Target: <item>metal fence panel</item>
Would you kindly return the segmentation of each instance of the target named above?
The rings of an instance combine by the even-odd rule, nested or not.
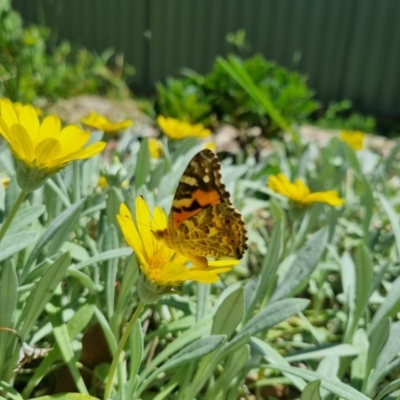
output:
[[[177,74],[182,67],[189,67],[201,73],[209,71],[217,55],[226,55],[231,49],[226,41],[226,34],[243,28],[251,48],[249,55],[259,52],[283,65],[309,75],[309,85],[316,90],[318,99],[325,102],[350,98],[359,109],[380,114],[399,116],[400,58],[400,2],[396,0],[160,0],[33,0],[14,0],[13,5],[23,16],[26,21],[44,22],[56,32],[59,39],[67,39],[74,43],[81,44],[92,50],[101,51],[110,46],[123,52],[127,60],[137,68],[134,86],[147,91],[154,87],[155,82]]]

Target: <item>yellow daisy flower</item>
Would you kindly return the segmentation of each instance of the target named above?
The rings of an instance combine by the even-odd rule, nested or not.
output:
[[[60,119],[54,115],[47,116],[41,124],[33,107],[29,105],[23,107],[17,115],[11,102],[4,99],[1,103],[0,116],[0,133],[8,143],[16,163],[17,179],[19,185],[24,192],[31,192],[42,186],[47,178],[66,166],[71,161],[89,158],[101,152],[105,148],[106,142],[99,142],[83,148],[90,138],[90,133],[82,130],[76,125],[70,125],[62,129]]]
[[[364,146],[365,133],[361,131],[351,131],[342,130],[339,134],[340,139],[344,142],[348,144],[352,149],[356,151],[358,150],[362,150]]]
[[[287,197],[292,202],[300,206],[309,206],[314,203],[325,203],[334,207],[344,205],[344,200],[338,196],[337,192],[333,190],[328,191],[311,193],[310,189],[305,185],[302,179],[298,179],[293,183],[290,182],[286,176],[281,173],[276,176],[270,176],[268,182],[268,187],[277,193]]]
[[[163,150],[162,145],[160,141],[156,139],[151,137],[150,139],[149,137],[149,149],[151,157],[157,159],[161,157],[162,151]]]
[[[12,105],[16,114],[18,115],[19,113],[25,105],[23,103],[19,102],[11,102]],[[43,114],[43,110],[40,109],[40,108],[33,106],[34,109],[37,115],[37,116],[41,116]],[[2,101],[11,101],[7,99],[0,99],[0,105]]]
[[[110,121],[104,116],[99,114],[92,110],[89,115],[81,119],[81,123],[93,128],[97,129],[109,134],[124,130],[128,128],[133,124],[133,120],[124,120],[114,123]]]
[[[237,264],[238,260],[226,260],[210,261],[207,269],[193,266],[185,266],[188,261],[187,258],[171,249],[155,238],[153,231],[167,228],[167,217],[160,207],[156,207],[152,218],[148,205],[142,197],[136,197],[136,225],[133,221],[131,213],[125,204],[121,204],[117,218],[123,234],[128,244],[134,251],[138,259],[143,278],[138,291],[142,301],[152,303],[164,294],[170,293],[172,288],[180,285],[188,280],[204,283],[213,283],[219,280],[218,275],[231,270],[232,266]]]
[[[187,122],[180,121],[176,119],[172,118],[168,118],[161,115],[157,117],[157,122],[162,130],[169,138],[174,139],[181,139],[189,137],[206,137],[211,135],[211,130],[207,129],[201,124],[197,124],[193,125]]]

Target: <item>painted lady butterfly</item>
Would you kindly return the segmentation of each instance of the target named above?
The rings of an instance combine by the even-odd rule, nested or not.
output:
[[[207,257],[219,258],[224,257],[231,257],[239,260],[247,248],[247,241],[245,225],[241,215],[232,205],[229,194],[221,180],[221,166],[217,157],[211,150],[205,149],[196,154],[190,162],[180,180],[168,219],[168,227],[163,230],[152,231],[156,238],[163,241],[167,246],[184,255],[196,266],[203,268],[208,266]]]

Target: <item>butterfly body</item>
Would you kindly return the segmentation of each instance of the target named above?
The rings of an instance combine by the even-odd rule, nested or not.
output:
[[[231,204],[229,194],[221,180],[220,165],[217,157],[211,150],[205,149],[195,155],[190,162],[180,180],[173,202],[166,229],[152,232],[156,238],[163,241],[167,246],[186,256],[195,266],[204,267],[208,265],[207,257],[217,258],[228,257],[239,259],[247,248],[247,240],[245,226],[240,214]]]

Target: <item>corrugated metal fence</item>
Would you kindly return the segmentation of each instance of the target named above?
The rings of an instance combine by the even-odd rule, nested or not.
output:
[[[400,0],[159,0],[13,0],[13,6],[20,12],[26,21],[46,23],[59,37],[98,51],[111,47],[124,52],[127,61],[137,68],[135,87],[149,91],[157,80],[163,80],[169,75],[177,75],[181,67],[189,67],[203,74],[210,70],[216,55],[226,55],[231,49],[226,41],[226,34],[241,29],[246,30],[246,39],[251,45],[251,54],[259,52],[285,66],[309,75],[309,85],[316,90],[318,99],[325,102],[350,98],[360,110],[400,117]]]

